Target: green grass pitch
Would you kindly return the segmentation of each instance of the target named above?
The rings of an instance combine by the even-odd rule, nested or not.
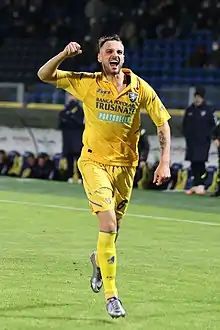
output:
[[[9,179],[2,177],[0,181],[0,330],[111,330],[208,330],[220,330],[220,200],[204,196],[186,196],[181,193],[134,191],[128,213],[124,219],[118,242],[118,285],[120,296],[127,313],[125,319],[112,320],[106,313],[103,292],[94,295],[90,290],[89,281],[91,270],[89,255],[96,245],[97,231],[97,218],[91,215],[82,187],[64,183]]]

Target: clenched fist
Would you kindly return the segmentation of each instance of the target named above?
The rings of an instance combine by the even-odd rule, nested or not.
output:
[[[66,58],[67,57],[73,57],[82,53],[82,51],[81,47],[78,43],[74,42],[70,42],[64,49],[63,52]]]

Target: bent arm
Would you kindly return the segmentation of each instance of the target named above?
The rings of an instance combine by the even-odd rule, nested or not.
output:
[[[55,56],[44,64],[38,71],[37,74],[41,81],[42,80],[44,82],[54,84],[56,84],[57,80],[57,69],[60,65],[66,58],[66,54],[63,52],[61,52]]]
[[[160,163],[169,164],[170,164],[170,143],[171,145],[170,139],[171,141],[170,134],[170,127],[168,122],[166,122],[161,126],[157,127],[157,130],[160,147]]]

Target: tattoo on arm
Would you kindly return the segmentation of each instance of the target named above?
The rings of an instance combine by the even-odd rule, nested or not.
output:
[[[161,153],[161,155],[163,155],[167,144],[167,142],[164,132],[160,131],[158,133],[160,147]]]

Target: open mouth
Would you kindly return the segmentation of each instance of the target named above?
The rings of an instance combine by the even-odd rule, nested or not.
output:
[[[112,60],[110,61],[110,65],[113,69],[117,68],[118,64],[119,66],[119,61],[117,60]]]

